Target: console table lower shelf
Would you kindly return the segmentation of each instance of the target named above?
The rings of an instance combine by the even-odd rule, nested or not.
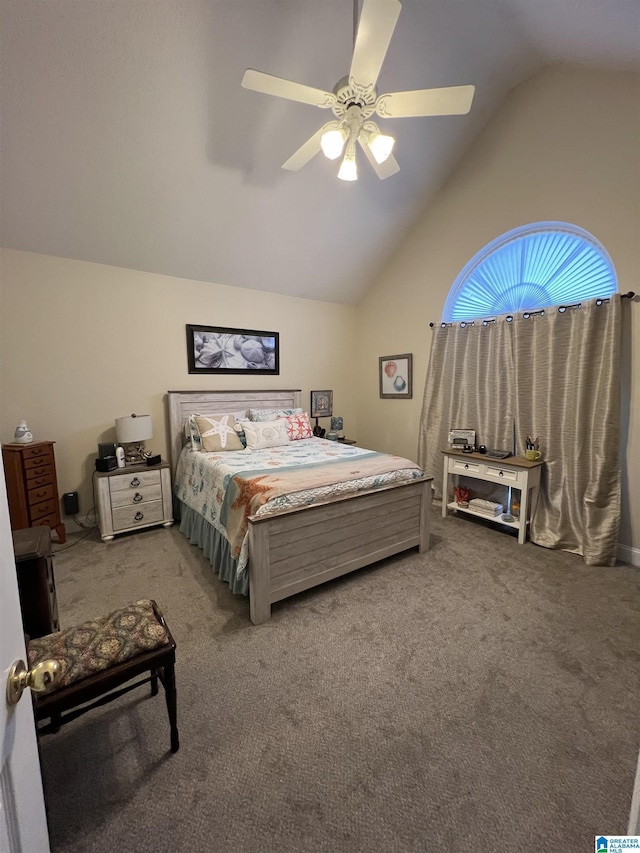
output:
[[[479,453],[463,454],[443,451],[444,460],[442,514],[445,519],[450,509],[487,520],[500,525],[518,530],[518,541],[520,545],[526,542],[527,530],[535,511],[538,499],[542,461],[531,462],[521,457],[509,457],[505,460],[493,460]],[[518,490],[521,494],[519,517],[511,521],[504,521],[501,515],[491,516],[468,507],[459,506],[456,501],[449,501],[453,487],[451,480],[459,477],[472,478]],[[505,506],[505,513],[510,508]]]

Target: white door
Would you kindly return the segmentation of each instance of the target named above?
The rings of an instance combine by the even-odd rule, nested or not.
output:
[[[4,469],[0,456],[0,850],[9,853],[46,853],[50,851],[31,697],[28,688],[16,705],[9,706],[6,701],[6,684],[11,665],[17,660],[26,661],[25,649],[6,493]]]

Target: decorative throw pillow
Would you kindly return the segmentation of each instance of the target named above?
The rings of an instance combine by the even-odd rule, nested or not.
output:
[[[304,413],[302,408],[276,409],[251,409],[249,411],[249,419],[254,422],[270,421],[280,418],[284,418],[291,415]]]
[[[286,420],[281,419],[269,421],[257,422],[246,421],[243,423],[247,444],[247,449],[258,449],[281,446],[289,444]]]
[[[287,416],[284,420],[286,424],[287,432],[290,441],[310,438],[314,437],[308,413]]]
[[[189,443],[193,451],[200,451],[202,450],[200,434],[196,423],[196,419],[199,415],[196,414],[189,417],[186,423],[186,425],[189,431],[190,441]]]
[[[202,445],[201,449],[205,452],[239,450],[244,449],[235,429],[235,417],[229,413],[224,415],[194,416],[197,426]]]

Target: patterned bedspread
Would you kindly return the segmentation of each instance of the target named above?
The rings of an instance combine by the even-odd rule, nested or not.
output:
[[[178,463],[174,488],[178,499],[201,515],[229,540],[232,555],[238,562],[238,574],[244,573],[248,560],[248,516],[272,515],[286,510],[386,485],[409,481],[423,476],[423,471],[408,459],[314,438],[292,442],[285,446],[260,450],[203,453],[184,448]]]

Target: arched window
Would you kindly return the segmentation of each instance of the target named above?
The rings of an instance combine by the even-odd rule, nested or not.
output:
[[[539,222],[520,227],[502,235],[487,245],[470,260],[457,277],[451,289],[444,308],[443,322],[451,322],[538,309],[553,305],[570,304],[599,297],[605,297],[617,291],[616,276],[612,261],[603,246],[588,232],[574,225],[560,222]]]

